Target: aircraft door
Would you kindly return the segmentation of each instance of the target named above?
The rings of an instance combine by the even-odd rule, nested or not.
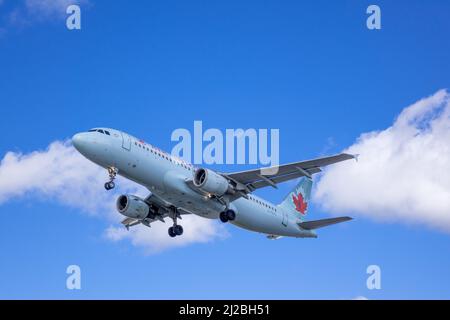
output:
[[[287,227],[288,225],[288,216],[286,211],[284,210],[282,210],[282,224]]]
[[[123,149],[130,151],[131,147],[131,137],[127,134],[122,132],[121,134],[122,136],[122,145]]]

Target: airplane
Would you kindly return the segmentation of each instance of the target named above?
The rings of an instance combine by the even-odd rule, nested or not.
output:
[[[320,172],[322,167],[350,159],[357,159],[355,155],[343,153],[331,156],[266,168],[230,173],[217,172],[207,168],[195,166],[127,133],[110,128],[96,128],[75,134],[72,139],[73,146],[86,158],[107,170],[110,179],[103,185],[107,191],[115,187],[115,179],[118,174],[149,189],[149,194],[144,198],[129,194],[120,195],[116,202],[117,211],[126,218],[121,222],[127,229],[140,224],[149,227],[154,223],[169,218],[174,222],[167,230],[170,237],[183,235],[183,228],[178,222],[183,215],[192,214],[211,219],[219,219],[224,223],[228,222],[239,227],[266,235],[268,239],[278,239],[282,237],[317,238],[316,229],[350,220],[349,216],[310,221],[306,220],[312,185],[312,175]],[[277,205],[254,195],[254,191],[267,186],[276,188],[279,183],[300,178],[296,187]]]

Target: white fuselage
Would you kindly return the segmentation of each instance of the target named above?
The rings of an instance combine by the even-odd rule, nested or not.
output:
[[[73,138],[73,143],[77,150],[87,158],[97,164],[105,168],[113,167],[117,168],[120,175],[148,188],[152,193],[176,207],[205,218],[216,219],[226,207],[215,199],[210,199],[192,189],[186,182],[192,179],[196,168],[192,165],[157,148],[125,133],[114,129],[104,129],[109,135],[96,132],[77,133]],[[251,194],[247,199],[242,197],[230,203],[229,207],[236,212],[236,219],[230,223],[246,229],[270,235],[300,237],[316,237],[311,231],[301,229],[297,224],[300,220],[297,216],[280,207]]]

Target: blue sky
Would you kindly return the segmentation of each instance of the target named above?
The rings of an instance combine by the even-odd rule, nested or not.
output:
[[[194,120],[202,120],[205,128],[280,128],[280,162],[289,162],[339,152],[353,144],[361,133],[389,128],[404,108],[450,85],[449,4],[445,1],[376,1],[382,11],[382,30],[370,32],[366,27],[366,1],[163,1],[141,2],[91,0],[82,4],[82,30],[67,31],[63,14],[27,8],[22,1],[0,0],[0,97],[1,159],[9,151],[26,154],[45,149],[54,141],[70,138],[74,133],[98,126],[114,127],[128,132],[168,151],[174,146],[169,137],[175,128],[192,129]],[[320,230],[318,239],[268,241],[263,236],[226,225],[228,237],[149,254],[129,241],[112,242],[104,236],[109,221],[53,198],[32,191],[0,202],[0,215],[3,227],[0,233],[0,298],[117,298],[174,299],[182,298],[349,299],[362,295],[370,299],[450,298],[450,232],[408,220],[381,222],[372,216],[354,213],[357,218],[349,223]],[[82,271],[82,291],[66,290],[66,266],[78,264]],[[380,265],[382,272],[382,290],[368,290],[366,268],[372,264]],[[259,194],[276,203],[280,202],[292,185],[286,185],[277,190],[262,190]],[[310,207],[310,218],[330,216],[319,203]],[[224,171],[243,170],[236,166],[215,166]],[[2,175],[3,186],[17,177]],[[17,12],[18,19],[11,21],[11,12]]]

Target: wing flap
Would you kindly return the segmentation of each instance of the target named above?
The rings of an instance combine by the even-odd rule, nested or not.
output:
[[[297,171],[290,174],[283,175],[281,176],[277,176],[270,179],[272,182],[276,184],[295,179],[300,177],[305,176],[305,174],[299,171]],[[253,190],[265,187],[270,185],[267,181],[263,180],[262,180],[251,183],[249,186]],[[314,168],[307,171],[311,174],[321,172],[321,168]]]
[[[120,222],[127,228],[127,229],[131,227],[141,223],[139,220],[131,218],[126,218]]]

